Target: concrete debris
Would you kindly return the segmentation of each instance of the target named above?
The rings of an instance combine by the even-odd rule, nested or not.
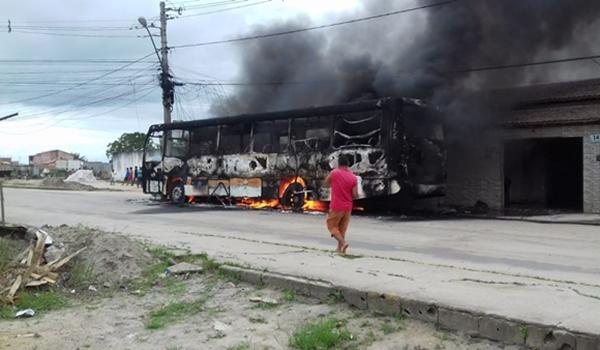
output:
[[[63,181],[68,182],[89,183],[97,182],[95,181],[97,181],[93,174],[93,170],[79,170],[72,174]]]
[[[93,287],[95,286],[90,285],[88,288],[88,290],[93,291],[91,292],[96,292],[98,291],[97,288]]]
[[[63,248],[58,247],[55,245],[54,245],[47,247],[44,256],[47,262],[57,261],[63,256],[65,255],[65,249]]]
[[[217,320],[215,320],[213,327],[217,332],[224,333],[231,328],[230,327],[224,323]]]
[[[280,303],[275,299],[267,297],[251,297],[249,300],[252,302],[266,304],[273,305],[277,305]]]
[[[33,317],[35,315],[35,311],[32,309],[23,309],[25,310],[18,310],[15,316],[17,318]]]
[[[181,274],[192,273],[200,273],[204,270],[201,266],[185,262],[182,262],[169,267],[166,270],[167,273],[175,275]]]

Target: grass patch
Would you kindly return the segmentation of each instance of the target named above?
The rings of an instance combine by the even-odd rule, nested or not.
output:
[[[360,255],[343,254],[338,255],[343,258],[352,260],[357,259],[364,258],[364,256]]]
[[[240,276],[237,274],[226,270],[220,269],[219,270],[217,266],[217,275],[222,278],[237,285],[241,282]]]
[[[5,272],[15,256],[19,253],[17,251],[18,247],[18,243],[12,240],[0,238],[0,274]]]
[[[380,328],[384,335],[385,334],[386,335],[394,333],[400,330],[400,329],[397,325],[387,322],[386,322],[382,324]]]
[[[251,323],[262,324],[267,324],[267,320],[263,317],[261,316],[257,316],[259,317],[250,317],[249,320]]]
[[[90,285],[94,283],[95,277],[94,266],[89,264],[78,263],[73,265],[70,274],[69,285],[73,287],[78,289],[83,288]]]
[[[294,302],[296,299],[296,294],[295,290],[289,289],[284,289],[282,292],[282,300],[286,301],[287,302]]]
[[[170,324],[178,321],[182,318],[196,314],[203,311],[206,299],[202,298],[195,301],[189,302],[181,302],[168,304],[159,309],[150,312],[149,319],[145,324],[145,328],[153,330],[163,328]]]
[[[31,308],[36,312],[36,316],[45,312],[59,309],[68,305],[68,301],[66,297],[54,291],[35,293],[25,291],[20,293],[15,305],[7,305],[0,308],[0,319],[15,319],[15,313],[19,310]]]
[[[185,283],[178,281],[174,278],[168,276],[165,280],[164,287],[165,291],[167,294],[176,295],[180,295],[184,294],[187,290],[187,286]]]
[[[170,324],[179,322],[184,318],[197,314],[205,310],[206,301],[211,297],[215,284],[209,284],[206,288],[202,296],[193,301],[187,302],[181,302],[171,303],[149,313],[148,319],[144,325],[146,329],[154,330],[163,328]]]
[[[314,323],[310,323],[300,326],[292,335],[288,344],[293,348],[304,350],[315,350],[339,348],[344,342],[351,340],[351,336],[342,323],[336,320],[332,319]]]
[[[0,239],[0,273],[3,273],[6,269],[12,258],[11,256],[11,252],[10,247],[7,241],[3,239]]]
[[[240,344],[226,348],[229,350],[248,350],[250,349],[250,345],[247,343],[240,343]]]

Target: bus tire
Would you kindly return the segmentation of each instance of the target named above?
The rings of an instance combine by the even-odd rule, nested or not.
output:
[[[281,203],[286,207],[290,208],[296,211],[301,210],[304,205],[304,193],[300,194],[294,194],[297,192],[304,191],[303,185],[297,182],[295,182],[288,185],[281,199]]]
[[[170,195],[171,201],[174,204],[182,205],[185,201],[185,192],[184,187],[182,183],[177,183],[172,187]]]

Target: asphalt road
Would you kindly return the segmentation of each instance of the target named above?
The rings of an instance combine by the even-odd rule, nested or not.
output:
[[[515,221],[459,219],[455,220],[405,221],[392,217],[367,217],[353,216],[348,235],[351,253],[380,257],[406,259],[433,264],[441,264],[481,270],[491,270],[505,273],[533,275],[549,278],[600,283],[600,227],[563,224],[543,224]],[[332,249],[336,246],[325,229],[323,214],[302,214],[252,210],[197,207],[182,208],[152,203],[142,193],[120,192],[89,192],[51,191],[5,188],[7,216],[9,222],[39,225],[81,224],[143,236],[164,243],[176,244],[191,238],[183,235],[187,233],[233,237],[322,249]]]
[[[196,207],[183,208],[153,203],[140,192],[68,192],[5,188],[7,216],[8,222],[35,225],[82,224],[141,237],[157,243],[203,252],[220,261],[231,261],[263,270],[324,281],[360,290],[398,295],[444,306],[496,315],[510,319],[562,327],[579,332],[597,334],[600,327],[600,240],[600,227],[570,224],[546,224],[516,221],[492,220],[435,220],[409,221],[391,217],[353,217],[348,234],[350,259],[332,253],[335,244],[326,231],[324,214],[301,214],[251,210]]]

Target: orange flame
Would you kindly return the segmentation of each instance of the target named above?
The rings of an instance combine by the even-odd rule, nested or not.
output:
[[[239,206],[256,209],[277,208],[283,209],[280,200],[284,195],[289,185],[296,182],[306,188],[306,182],[301,177],[291,176],[282,179],[280,183],[278,194],[279,198],[271,199],[266,199],[244,198],[237,203]],[[305,201],[302,209],[305,211],[311,211],[326,212],[328,209],[328,203],[316,200],[307,200],[308,195],[304,194]]]
[[[326,212],[328,209],[328,203],[322,201],[314,200],[306,200],[303,206],[303,210],[308,211],[313,211]]]
[[[196,200],[195,196],[189,196],[188,199],[187,203],[190,204],[195,203],[196,201]]]
[[[287,190],[288,186],[295,182],[297,182],[304,187],[306,187],[306,183],[305,182],[301,177],[297,176],[292,176],[284,178],[283,178],[280,183],[278,194],[278,197],[281,198],[284,196],[286,190]]]
[[[275,208],[279,206],[279,200],[277,199],[258,199],[248,198],[246,197],[237,203],[239,206],[251,208],[256,209]]]

